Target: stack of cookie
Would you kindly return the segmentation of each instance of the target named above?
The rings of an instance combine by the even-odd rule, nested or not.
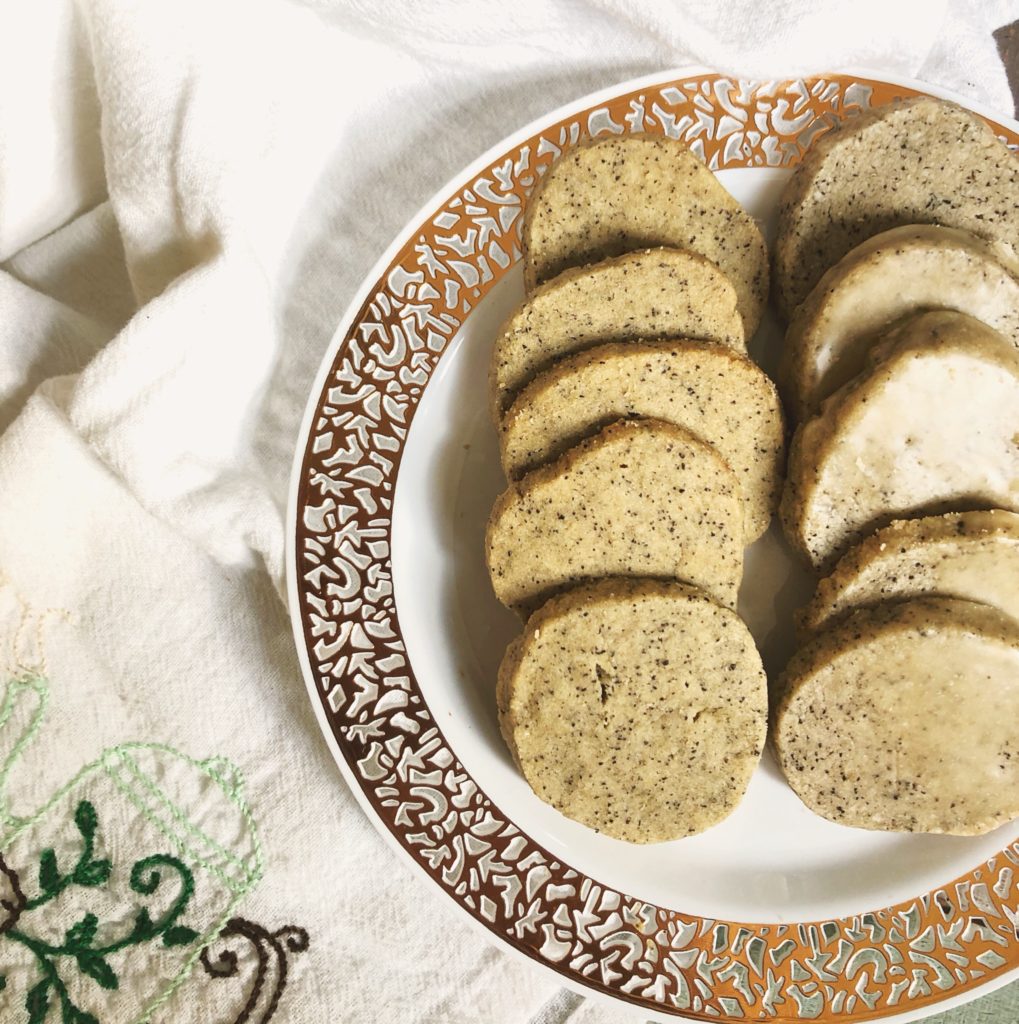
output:
[[[786,777],[807,805],[831,820],[863,828],[977,834],[1019,815],[1019,468],[1019,271],[1013,246],[1019,243],[1019,163],[985,123],[952,104],[923,98],[876,110],[821,138],[796,170],[783,196],[775,258],[776,293],[790,320],[781,375],[787,406],[800,421],[792,445],[781,514],[788,538],[819,573],[830,573],[800,617],[801,648],[786,670],[775,715],[775,743]]]
[[[487,534],[487,560],[496,596],[528,621],[503,661],[498,684],[499,719],[517,762],[536,793],[568,816],[618,838],[647,843],[699,832],[727,815],[741,798],[765,741],[767,685],[753,640],[735,611],[745,545],[765,531],[777,504],[784,451],[783,421],[774,385],[746,356],[745,340],[756,329],[767,296],[767,252],[755,222],[685,147],[667,139],[636,135],[591,142],[570,150],[548,171],[528,207],[523,233],[527,297],[501,330],[491,359],[491,405],[509,486],[494,507]]]

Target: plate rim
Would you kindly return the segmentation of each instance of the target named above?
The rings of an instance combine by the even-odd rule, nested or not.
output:
[[[620,95],[682,79],[717,75],[741,83],[749,81],[700,65],[684,65],[620,81],[583,95],[542,114],[504,136],[436,189],[405,223],[364,276],[322,352],[297,432],[288,488],[285,527],[285,592],[289,619],[305,689],[321,733],[345,783],[375,829],[404,862],[413,865],[413,874],[424,878],[433,892],[437,886],[423,864],[409,853],[372,804],[345,757],[326,714],[311,665],[301,613],[297,545],[299,526],[298,518],[302,476],[314,420],[322,394],[337,355],[357,315],[399,253],[435,211],[498,158],[553,124]],[[666,1022],[703,1020],[680,1012],[664,1012],[644,1002],[637,1003],[595,986],[588,986],[513,943],[483,923],[444,887],[438,886],[443,896],[485,941],[540,970],[558,986],[640,1019]],[[951,89],[911,77],[888,74],[877,70],[851,66],[834,70],[767,80],[777,82],[849,77],[911,90],[951,101],[1019,135],[1019,120],[1002,114],[981,101],[974,100]],[[905,1024],[947,1011],[987,995],[1019,979],[1019,967],[1015,967],[980,984],[899,1014],[820,1016],[821,1023],[842,1019],[850,1022],[876,1019],[885,1024]],[[785,1021],[785,1013],[769,1019]]]

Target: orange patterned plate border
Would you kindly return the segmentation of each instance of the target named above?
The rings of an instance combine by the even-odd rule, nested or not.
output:
[[[446,346],[474,307],[520,258],[518,231],[523,200],[561,150],[590,135],[643,131],[683,139],[712,169],[792,166],[816,137],[853,112],[925,91],[922,87],[847,75],[751,84],[697,71],[647,79],[589,98],[506,142],[431,203],[381,263],[340,327],[311,398],[294,469],[287,578],[298,650],[316,713],[348,782],[382,831],[461,907],[494,936],[555,971],[566,984],[635,1004],[649,1015],[698,1019],[863,1021],[891,1017],[907,1020],[1002,983],[1019,970],[1019,841],[946,886],[886,908],[849,917],[794,924],[752,924],[703,918],[630,897],[574,870],[521,832],[465,771],[429,711],[404,648],[394,601],[390,552],[392,502],[400,460],[416,408]],[[989,122],[1013,148],[1019,143],[1018,125]]]

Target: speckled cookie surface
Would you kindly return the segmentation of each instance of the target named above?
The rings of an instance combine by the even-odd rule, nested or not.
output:
[[[904,317],[930,309],[951,309],[968,314],[996,329],[1019,347],[1019,280],[1010,256],[1001,245],[960,230],[928,225],[909,225],[885,231],[858,245],[829,270],[797,309],[786,333],[780,375],[784,395],[793,415],[799,420],[816,411],[821,401],[864,369],[867,353],[876,336]]]
[[[606,576],[646,577],[681,580],[699,586],[721,603],[734,608],[742,570],[742,503],[738,480],[716,450],[674,424],[653,420],[633,420],[613,424],[569,450],[554,462],[529,473],[503,493],[494,505],[486,536],[487,564],[497,598],[504,604],[526,615],[555,592],[577,583]]]
[[[545,175],[528,204],[521,234],[526,284],[529,289],[570,267],[589,263],[630,250],[659,245],[691,249],[717,265],[734,284],[747,338],[756,330],[769,292],[768,253],[756,222],[682,142],[662,137],[637,134],[596,139],[567,150]]]
[[[565,815],[615,838],[637,843],[659,842],[698,833],[726,817],[741,800],[764,745],[767,720],[767,685],[760,658],[749,633],[739,617],[692,587],[657,582],[609,580],[579,588],[549,601],[529,619],[520,637],[510,646],[500,668],[497,695],[501,727],[515,759],[536,794]]]
[[[791,787],[809,808],[832,821],[859,828],[966,835],[982,834],[1019,815],[1019,625],[993,608],[964,601],[927,598],[861,609],[805,646],[793,657],[782,680],[772,733],[780,765]]]
[[[779,501],[784,455],[784,428],[780,403],[773,383],[752,361],[726,348],[687,341],[635,341],[599,346],[563,360],[538,377],[522,391],[503,418],[500,433],[503,469],[513,479],[548,461],[612,421],[629,417],[655,418],[678,424],[715,447],[737,476],[744,501],[744,541],[749,544],[766,530]]]
[[[588,266],[567,270],[531,293],[506,322],[496,339],[490,363],[490,403],[494,421],[498,421],[514,394],[538,373],[549,367],[555,360],[600,343],[644,336],[682,337],[715,342],[745,353],[743,326],[736,308],[736,293],[727,277],[700,254],[664,248],[632,252]]]
[[[819,582],[814,598],[797,616],[801,637],[823,628],[855,607],[925,595],[963,599],[990,605],[1019,622],[1019,514],[998,509],[957,513],[897,521],[864,540],[841,559],[830,576]]]
[[[774,289],[780,307],[788,317],[807,296],[823,274],[856,245],[875,234],[903,224],[943,224],[1016,246],[1019,242],[1019,162],[983,121],[953,103],[928,97],[921,97],[880,107],[852,119],[817,140],[790,177],[780,200],[777,242],[774,249]]]
[[[1019,512],[1019,351],[1000,334],[964,314],[942,311],[921,314],[895,329],[872,351],[874,366],[831,396],[818,415],[801,425],[793,438],[780,512],[787,538],[817,569],[828,570],[843,553],[869,533],[897,519],[949,511],[998,507]]]

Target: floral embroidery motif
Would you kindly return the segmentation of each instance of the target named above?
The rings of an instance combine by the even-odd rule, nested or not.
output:
[[[308,934],[292,925],[271,933],[234,916],[234,909],[262,876],[261,849],[237,768],[222,757],[198,761],[159,744],[126,744],[106,750],[54,793],[34,814],[20,819],[9,812],[4,794],[12,767],[39,730],[48,701],[48,686],[38,675],[25,674],[8,682],[0,706],[0,1020],[29,1024],[101,1024],[108,1021],[148,1022],[168,1001],[199,960],[218,977],[229,977],[230,956],[221,955],[213,972],[203,952],[208,943],[240,934],[261,945],[255,985],[237,1020],[247,1022],[255,1008],[264,1005],[259,1024],[273,1017],[287,982],[287,955],[308,948]]]
[[[98,916],[90,911],[68,929],[59,945],[26,932],[24,922],[28,915],[56,899],[69,885],[91,888],[107,885],[114,868],[111,860],[95,858],[95,841],[99,823],[95,807],[87,800],[80,800],[74,815],[75,824],[83,839],[82,850],[72,870],[61,874],[55,850],[49,846],[41,852],[38,873],[39,896],[26,900],[16,871],[5,863],[2,869],[14,893],[14,899],[3,904],[11,907],[2,934],[3,940],[22,944],[36,959],[41,977],[26,995],[25,1007],[29,1024],[44,1022],[54,997],[58,1002],[64,1024],[98,1024],[97,1018],[74,1003],[58,967],[59,958],[73,958],[79,971],[105,990],[117,990],[120,979],[109,958],[136,945],[158,939],[167,947],[191,945],[200,933],[178,921],[194,892],[194,875],[178,857],[158,853],[136,861],[130,872],[131,890],[142,895],[153,895],[159,887],[167,869],[179,877],[180,891],[167,912],[155,923],[146,907],[137,910],[131,930],[121,938],[96,944],[101,925]]]

